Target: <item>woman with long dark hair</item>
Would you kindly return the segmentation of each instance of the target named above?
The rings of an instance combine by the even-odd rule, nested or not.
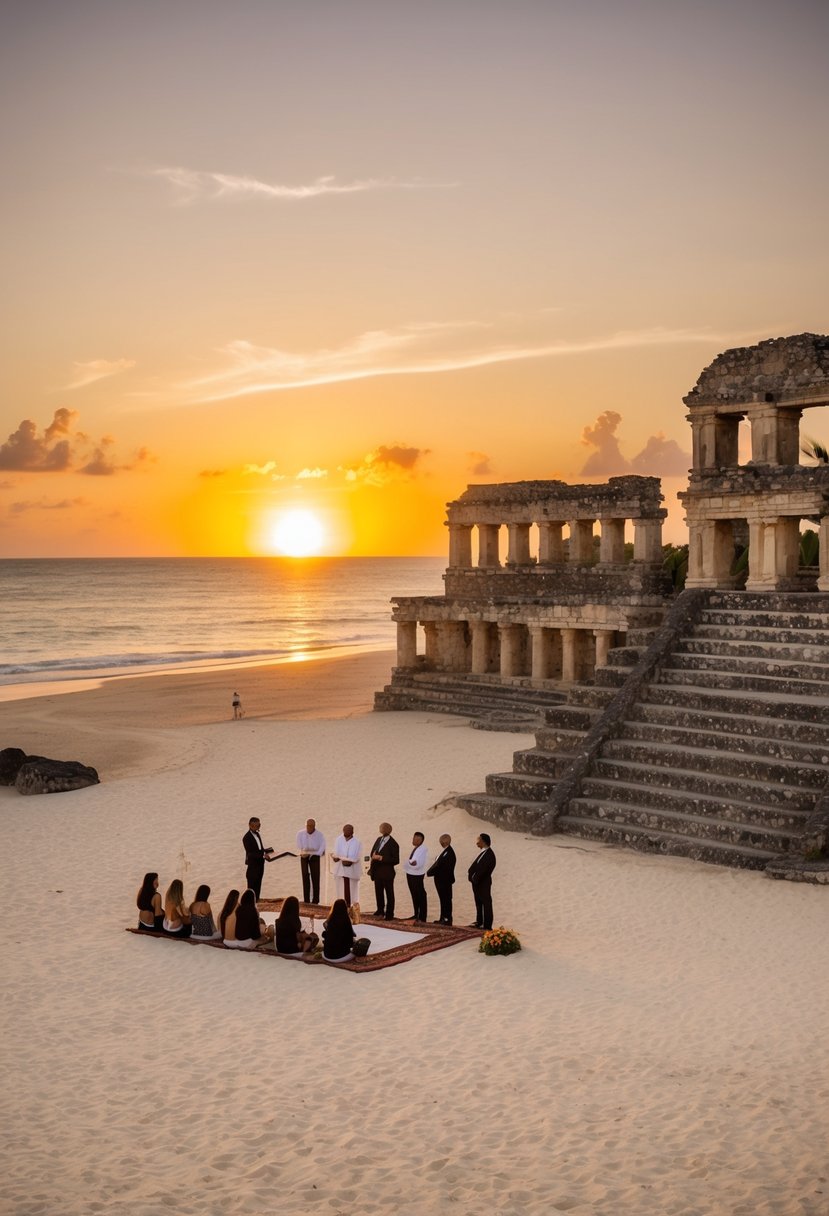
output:
[[[207,885],[202,883],[197,889],[194,901],[190,906],[190,911],[192,930],[191,936],[193,940],[208,941],[216,939],[221,936],[215,925],[209,899],[211,888]]]
[[[219,932],[226,945],[235,943],[235,934],[236,914],[240,893],[237,889],[231,889],[226,898],[219,917]]]
[[[259,914],[253,889],[247,889],[241,896],[236,914],[235,937],[240,946],[255,947],[273,939],[273,929],[268,929]]]
[[[287,896],[283,902],[281,910],[275,924],[276,952],[291,955],[299,955],[313,952],[319,940],[317,933],[309,933],[303,928],[299,911],[299,902],[296,896]]]
[[[325,958],[332,961],[347,961],[353,958],[352,948],[356,937],[352,923],[349,917],[346,903],[344,899],[335,899],[323,930],[323,953]]]
[[[191,922],[190,913],[184,901],[184,894],[182,881],[174,878],[167,891],[164,901],[164,913],[163,928],[166,933],[187,939],[191,933]]]
[[[164,917],[160,895],[158,891],[159,881],[157,872],[147,872],[144,877],[142,885],[137,894],[136,903],[139,911],[138,922],[138,928],[145,930],[162,930]]]

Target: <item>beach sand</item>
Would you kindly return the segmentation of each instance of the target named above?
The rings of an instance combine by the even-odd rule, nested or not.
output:
[[[214,908],[244,876],[241,836],[252,813],[261,816],[266,843],[285,849],[310,814],[331,841],[349,819],[366,847],[385,818],[403,846],[421,828],[433,850],[440,832],[451,832],[459,857],[455,918],[469,922],[474,910],[465,874],[481,824],[444,802],[452,792],[480,789],[486,772],[510,767],[513,749],[530,745],[531,737],[473,731],[460,719],[426,714],[370,713],[372,691],[386,682],[391,655],[371,655],[242,671],[109,681],[100,690],[0,704],[0,743],[82,760],[100,768],[102,785],[67,794],[25,798],[0,788],[4,868],[3,1135],[0,1210],[16,1216],[294,1214],[455,1213],[543,1216],[557,1212],[610,1216],[825,1216],[829,1209],[827,1037],[829,1030],[829,892],[684,860],[649,857],[563,837],[535,839],[493,829],[495,920],[519,931],[525,950],[509,958],[486,958],[472,941],[381,972],[359,975],[126,934],[143,871],[157,869],[164,885],[183,868],[189,898],[200,881],[212,884]],[[299,892],[298,862],[287,858],[266,868],[264,896]],[[230,694],[238,685],[249,713],[242,722],[228,721]],[[397,875],[399,913],[409,914],[405,878]]]

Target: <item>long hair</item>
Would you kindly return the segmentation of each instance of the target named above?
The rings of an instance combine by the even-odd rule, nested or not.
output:
[[[287,896],[284,901],[281,910],[277,919],[277,923],[279,927],[290,932],[294,931],[298,932],[302,928],[299,910],[299,902],[297,896]]]
[[[236,938],[239,940],[258,939],[261,935],[258,912],[255,894],[252,889],[247,889],[241,896],[237,912],[236,927]]]
[[[193,903],[207,902],[209,897],[211,888],[205,884],[201,884],[197,889]]]
[[[240,893],[237,889],[231,889],[226,898],[219,917],[219,926],[223,937],[224,937],[227,918],[237,907]]]
[[[327,929],[336,929],[340,928],[347,932],[349,929],[353,929],[352,923],[348,914],[348,909],[345,899],[339,898],[333,902],[326,924]]]
[[[154,885],[158,878],[157,872],[149,872],[145,874],[140,890],[137,895],[136,902],[138,910],[153,912],[153,896],[156,894]]]
[[[176,910],[180,909],[184,899],[183,883],[180,879],[174,879],[171,883],[166,893],[164,901],[165,912],[170,905]]]

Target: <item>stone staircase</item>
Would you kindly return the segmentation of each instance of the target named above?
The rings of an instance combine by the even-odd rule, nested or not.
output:
[[[774,857],[801,852],[810,839],[808,824],[822,798],[829,798],[829,598],[826,594],[713,592],[693,627],[678,638],[601,743],[566,802],[555,809],[554,831],[651,851],[683,855],[721,864],[762,869]],[[629,675],[621,656],[612,651],[608,667],[597,673],[597,684],[572,690],[568,705],[552,714],[571,715],[572,727],[550,723],[536,734],[536,747],[516,754],[513,773],[488,776],[485,794],[463,797],[461,806],[505,826],[549,831],[550,805],[588,729],[601,723],[601,714]]]
[[[564,703],[567,694],[559,688],[538,688],[528,678],[516,677],[507,683],[499,676],[443,673],[432,671],[416,672],[396,667],[392,674],[392,682],[375,695],[375,710],[413,710],[447,713],[470,718],[473,728],[532,733],[543,722],[546,710]]]

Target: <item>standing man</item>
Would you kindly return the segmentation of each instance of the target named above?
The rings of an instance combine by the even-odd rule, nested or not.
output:
[[[344,824],[341,835],[337,838],[331,857],[335,864],[334,870],[336,897],[343,898],[349,907],[359,902],[359,885],[362,871],[361,862],[362,844],[355,836],[352,824]]]
[[[320,859],[325,854],[326,844],[325,838],[317,828],[315,820],[310,817],[306,822],[305,829],[298,832],[296,842],[299,850],[304,902],[318,904],[320,887]]]
[[[442,850],[431,867],[427,871],[427,875],[433,877],[440,904],[440,918],[433,923],[451,925],[453,918],[453,893],[452,888],[455,881],[456,854],[451,846],[451,836],[447,834],[442,834],[439,839]]]
[[[423,832],[414,832],[412,840],[412,848],[409,856],[404,865],[413,905],[414,913],[411,919],[417,922],[425,922],[427,918],[427,897],[425,887],[425,876],[428,859],[428,850],[425,845]]]
[[[496,859],[491,847],[491,837],[486,833],[481,833],[476,842],[480,852],[469,868],[468,875],[476,905],[476,920],[470,927],[488,930],[493,927],[493,913],[491,893],[491,877],[496,865]]]
[[[269,855],[273,852],[272,848],[264,848],[260,832],[261,821],[253,816],[249,821],[249,831],[243,836],[242,841],[245,850],[246,872],[246,879],[248,888],[253,890],[258,901],[260,895],[265,862],[270,859]]]
[[[372,846],[368,874],[374,883],[376,905],[373,915],[388,920],[394,919],[395,895],[394,890],[395,868],[399,861],[399,847],[392,835],[392,825],[385,822],[379,825],[379,835]]]

